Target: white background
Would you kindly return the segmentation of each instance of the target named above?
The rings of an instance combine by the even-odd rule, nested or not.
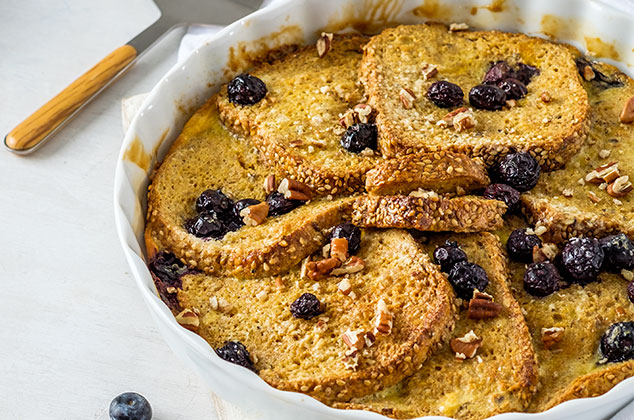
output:
[[[149,91],[174,62],[179,37],[173,37],[152,52],[137,66],[88,107],[52,141],[33,154],[22,158],[0,149],[0,345],[0,420],[98,419],[114,396],[129,389],[145,394],[153,405],[156,420],[215,419],[210,396],[200,379],[181,364],[160,337],[138,293],[123,256],[114,227],[112,197],[115,162],[123,136],[120,115],[120,98]],[[10,129],[109,52],[122,45],[158,18],[158,11],[150,0],[0,0],[0,132],[3,137]]]

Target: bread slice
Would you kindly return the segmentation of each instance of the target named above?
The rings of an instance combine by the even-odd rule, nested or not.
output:
[[[607,64],[596,63],[594,68],[616,81],[620,81],[622,85],[615,84],[607,85],[593,81],[584,82],[592,108],[592,127],[587,140],[578,155],[572,158],[563,170],[542,174],[537,186],[529,192],[522,194],[523,209],[532,224],[545,226],[548,230],[544,237],[549,240],[559,242],[571,237],[583,235],[599,237],[621,231],[634,238],[634,193],[630,192],[623,197],[612,197],[608,193],[605,185],[586,183],[584,178],[597,167],[613,162],[617,162],[620,175],[634,178],[634,125],[620,123],[619,115],[626,101],[634,95],[634,81],[623,74],[616,68]]]
[[[409,155],[399,158],[390,159],[378,164],[366,174],[365,188],[370,194],[385,195],[391,195],[406,194],[417,189],[432,190],[439,193],[463,195],[468,192],[484,189],[490,182],[485,169],[483,165],[463,154],[448,152],[437,152],[435,153],[420,153]]]
[[[432,192],[423,192],[421,196],[378,196],[366,195],[356,198],[353,203],[351,220],[354,224],[364,227],[391,228],[402,228],[436,232],[449,231],[466,233],[498,229],[504,224],[503,217],[507,207],[503,202],[496,200],[489,200],[474,196],[467,196],[452,198],[447,198]]]
[[[264,164],[275,167],[278,172],[311,186],[318,195],[348,194],[363,190],[364,175],[380,158],[347,152],[340,144],[340,139],[345,130],[340,121],[343,114],[358,104],[364,102],[362,89],[357,85],[357,71],[362,55],[362,47],[368,39],[362,36],[350,35],[341,37],[337,36],[332,40],[331,49],[324,57],[320,58],[314,45],[308,46],[280,60],[255,67],[250,73],[264,81],[268,90],[266,97],[257,104],[248,106],[237,105],[229,101],[226,87],[222,87],[217,100],[222,120],[231,130],[249,137],[265,156]]]
[[[228,340],[241,342],[251,354],[256,370],[265,381],[279,389],[303,392],[325,402],[344,401],[390,386],[416,371],[454,324],[453,289],[411,236],[405,231],[386,230],[382,231],[363,231],[359,256],[366,264],[363,271],[345,276],[355,295],[343,295],[338,286],[344,277],[328,277],[317,282],[301,276],[299,266],[282,275],[246,280],[198,275],[187,275],[182,278],[182,290],[177,291],[181,307],[200,313],[198,333],[214,348],[220,347]],[[381,299],[393,315],[393,326],[389,334],[376,333],[376,341],[358,352],[357,368],[347,367],[342,360],[349,349],[341,337],[347,331],[373,332],[377,306]],[[308,320],[293,317],[288,306],[304,293],[313,293],[325,307],[323,314]],[[217,304],[212,306],[210,298]]]
[[[598,396],[608,391],[619,382],[634,375],[634,360],[618,363],[598,364],[598,349],[601,336],[612,323],[634,320],[634,305],[628,299],[626,289],[627,283],[620,274],[600,273],[599,281],[583,286],[574,284],[551,295],[541,298],[535,298],[524,291],[523,280],[526,264],[510,261],[510,285],[515,297],[522,307],[532,338],[539,364],[539,377],[538,390],[527,411],[541,412],[569,399]],[[542,328],[564,327],[562,339],[550,350],[545,347],[542,341]],[[525,225],[521,220],[511,219],[501,236],[506,239],[510,230]]]
[[[526,408],[536,388],[538,369],[530,335],[519,306],[513,297],[507,283],[507,264],[498,238],[490,233],[432,236],[426,247],[430,253],[446,239],[458,242],[470,260],[482,266],[491,280],[486,290],[504,309],[496,318],[485,320],[468,319],[466,307],[461,309],[452,337],[461,337],[472,331],[483,340],[475,358],[463,360],[457,359],[448,342],[425,363],[419,371],[396,386],[379,393],[352,401],[346,408],[353,408],[371,410],[397,418],[411,418],[429,415],[439,415],[463,420],[470,419],[483,419],[496,414],[512,411],[521,411]]]
[[[209,189],[220,189],[234,199],[252,198],[260,200],[265,198],[263,183],[270,171],[260,163],[257,151],[244,140],[231,134],[221,125],[216,105],[216,97],[212,97],[188,122],[161,165],[155,173],[148,193],[147,232],[146,237],[155,239],[191,267],[218,275],[232,275],[247,277],[283,272],[319,248],[324,240],[324,230],[340,222],[352,200],[348,198],[332,200],[316,200],[281,216],[267,218],[264,223],[256,226],[245,226],[234,232],[228,232],[222,240],[203,240],[192,235],[184,228],[185,222],[195,214],[195,201],[202,191]]]
[[[586,93],[581,85],[572,54],[566,46],[521,34],[504,33],[495,31],[451,32],[443,24],[427,24],[389,28],[372,38],[365,47],[360,73],[371,106],[376,109],[380,151],[387,157],[424,150],[431,151],[449,150],[483,158],[489,167],[511,150],[531,152],[546,170],[559,167],[576,153],[587,135],[589,106]],[[529,83],[527,96],[517,101],[516,106],[498,111],[473,110],[477,123],[475,127],[460,131],[436,124],[452,110],[438,107],[427,98],[427,91],[432,82],[446,80],[461,86],[465,97],[464,106],[469,107],[467,98],[471,88],[481,83],[492,62],[500,60],[523,63],[538,67],[540,73]],[[416,96],[413,106],[406,108],[401,101],[401,89],[408,89]],[[422,70],[425,65],[436,66],[438,74],[426,80]],[[545,92],[553,99],[546,103],[541,99]]]

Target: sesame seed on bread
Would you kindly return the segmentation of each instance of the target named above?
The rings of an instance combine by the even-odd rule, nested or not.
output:
[[[445,193],[463,195],[467,192],[483,189],[489,184],[489,179],[483,165],[463,154],[448,152],[437,152],[433,153],[420,153],[408,155],[400,158],[389,159],[379,163],[366,174],[365,188],[369,193],[379,195],[388,195],[407,194],[417,189],[432,190],[438,193]]]
[[[249,351],[259,375],[270,384],[281,389],[306,393],[324,402],[343,401],[370,393],[392,385],[415,372],[452,327],[455,314],[453,289],[409,233],[401,230],[363,231],[358,257],[365,261],[364,271],[345,276],[355,294],[346,296],[337,287],[344,277],[328,277],[317,282],[301,276],[299,267],[294,267],[283,275],[242,280],[231,277],[217,277],[200,274],[184,276],[182,290],[178,291],[179,304],[184,308],[195,308],[199,312],[200,326],[198,332],[214,348],[220,347],[228,340],[241,342]],[[373,332],[378,300],[383,300],[392,314],[393,326],[388,334],[376,332],[374,343],[359,350],[357,367],[346,367],[343,359],[348,348],[341,337],[348,331]],[[325,307],[324,312],[310,320],[292,317],[289,307],[303,293],[313,293]],[[222,302],[224,307],[213,309],[209,298]]]
[[[503,202],[496,200],[489,200],[474,196],[465,196],[453,198],[447,198],[431,192],[427,192],[420,196],[380,196],[366,195],[356,198],[352,207],[352,222],[362,227],[393,228],[401,228],[435,232],[448,231],[467,233],[499,229],[502,225],[506,206]]]
[[[626,101],[634,95],[634,81],[626,76],[613,66],[597,62],[594,67],[610,78],[619,81],[622,85],[610,86],[594,81],[584,81],[592,109],[592,124],[588,139],[578,154],[571,159],[563,170],[542,174],[536,188],[522,195],[523,210],[532,224],[545,226],[548,230],[545,237],[552,241],[559,242],[574,236],[592,236],[599,237],[621,231],[634,238],[634,191],[622,197],[615,197],[609,194],[606,184],[585,182],[587,175],[600,166],[611,163],[617,163],[620,176],[629,176],[630,182],[634,177],[634,125],[619,122],[619,115]]]
[[[379,132],[379,149],[384,156],[408,154],[422,150],[431,151],[449,150],[483,158],[488,167],[512,150],[530,152],[546,170],[560,167],[577,152],[587,134],[589,106],[586,93],[581,85],[573,57],[568,47],[526,35],[491,31],[472,31],[450,32],[445,25],[429,23],[385,29],[366,44],[359,77],[365,86],[369,104],[378,111],[376,119]],[[481,83],[491,64],[500,60],[522,63],[537,67],[540,73],[531,79],[526,97],[517,100],[515,106],[497,111],[472,109],[477,124],[472,128],[457,130],[445,124],[437,124],[453,109],[439,108],[426,95],[429,87],[434,81],[445,80],[461,87],[465,98],[463,106],[469,108],[468,95],[471,88]],[[409,90],[415,98],[411,106],[404,106],[401,98],[403,89]],[[423,73],[424,66],[436,66],[437,75],[427,77]],[[552,99],[546,104],[541,98],[545,91]]]
[[[457,241],[470,260],[482,266],[487,273],[490,282],[485,291],[504,308],[495,318],[474,320],[467,317],[468,310],[463,307],[460,311],[452,337],[462,337],[472,330],[482,341],[482,347],[477,350],[475,357],[464,360],[458,359],[447,342],[426,362],[418,372],[390,389],[363,398],[352,400],[350,404],[340,406],[347,408],[372,410],[396,418],[411,418],[432,415],[446,416],[462,420],[481,419],[505,412],[525,410],[536,388],[538,368],[529,332],[518,304],[513,297],[507,283],[507,262],[497,236],[487,232],[462,235],[455,234],[431,236],[425,247],[429,253],[446,240]]]

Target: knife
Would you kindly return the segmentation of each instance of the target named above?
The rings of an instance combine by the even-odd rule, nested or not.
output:
[[[241,18],[259,8],[264,0],[154,0],[161,13],[158,20],[126,44],[116,49],[28,117],[5,136],[4,142],[7,149],[18,154],[27,154],[35,150],[52,137],[88,103],[128,69],[150,47],[175,27],[192,23],[225,25]]]

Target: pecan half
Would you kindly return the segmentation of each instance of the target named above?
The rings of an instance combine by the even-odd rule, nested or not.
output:
[[[477,350],[482,346],[482,338],[479,338],[472,330],[466,334],[462,337],[451,339],[450,344],[451,349],[455,354],[455,358],[463,360],[473,358],[476,354]]]
[[[294,200],[307,201],[312,198],[312,191],[308,185],[302,183],[288,178],[284,178],[278,187],[278,192],[284,195],[285,198]]]
[[[542,328],[541,333],[541,339],[543,343],[545,348],[549,350],[553,348],[556,344],[562,340],[565,329],[561,327],[553,327],[549,328]]]
[[[334,37],[333,33],[328,33],[322,32],[321,37],[317,41],[316,46],[319,58],[323,58],[331,49],[332,41]]]
[[[264,222],[268,214],[269,210],[269,205],[265,202],[263,202],[258,204],[246,207],[240,211],[240,216],[245,224],[245,225],[250,226],[255,226],[260,224]]]
[[[188,308],[183,310],[175,317],[178,323],[185,328],[191,331],[195,332],[199,329],[200,321],[198,315],[191,309]]]
[[[471,319],[486,319],[495,318],[503,309],[502,305],[493,301],[493,297],[491,295],[477,291],[475,291],[473,297],[469,302],[467,317]]]

